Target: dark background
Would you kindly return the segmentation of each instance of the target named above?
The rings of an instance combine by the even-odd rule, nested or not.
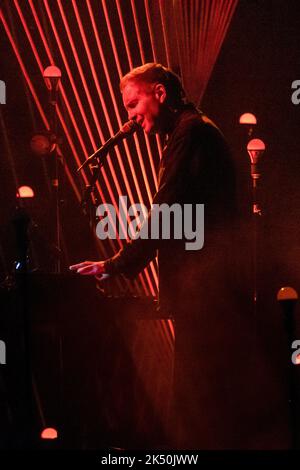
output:
[[[213,116],[225,134],[232,147],[237,167],[239,197],[243,213],[249,212],[250,184],[250,171],[249,160],[246,148],[248,139],[246,134],[238,123],[239,117],[243,112],[250,112],[256,115],[258,123],[253,136],[262,139],[267,147],[261,163],[262,177],[260,183],[260,194],[263,216],[260,226],[262,241],[259,260],[263,268],[269,275],[264,281],[274,282],[274,287],[283,283],[299,287],[299,253],[300,167],[299,158],[300,142],[299,131],[300,107],[293,104],[291,100],[291,83],[299,77],[299,33],[300,6],[297,1],[288,2],[271,1],[241,1],[238,5],[226,39],[208,85],[202,107]]]
[[[239,250],[246,265],[251,265],[250,253],[253,236],[253,227],[251,215],[251,190],[250,163],[246,148],[249,139],[246,132],[238,123],[240,115],[245,112],[255,113],[258,122],[252,136],[265,141],[266,149],[261,161],[261,177],[259,185],[259,197],[263,214],[258,221],[258,249],[257,253],[258,273],[258,307],[256,315],[257,332],[270,368],[270,385],[269,394],[283,386],[287,376],[284,372],[284,347],[285,329],[281,310],[276,299],[277,291],[284,286],[293,286],[299,293],[300,283],[300,260],[299,239],[300,217],[300,135],[299,131],[300,117],[300,107],[293,104],[291,100],[293,81],[299,78],[300,4],[296,1],[241,1],[238,5],[226,38],[204,96],[202,107],[221,127],[233,150],[237,171],[238,192],[243,223]],[[293,338],[300,338],[299,305],[295,311],[296,325]],[[249,383],[255,378],[249,376]]]

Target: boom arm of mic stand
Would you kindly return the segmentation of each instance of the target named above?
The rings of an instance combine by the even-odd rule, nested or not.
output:
[[[82,198],[80,203],[81,207],[85,208],[92,193],[94,192],[97,179],[98,179],[100,173],[100,169],[103,163],[100,163],[98,160],[98,164],[94,166],[91,181],[89,185],[86,185]]]

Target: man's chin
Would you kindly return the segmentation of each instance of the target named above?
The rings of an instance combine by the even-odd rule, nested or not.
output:
[[[154,126],[150,127],[148,127],[144,128],[144,132],[148,135],[153,135],[157,133],[158,132],[157,129],[156,130]]]

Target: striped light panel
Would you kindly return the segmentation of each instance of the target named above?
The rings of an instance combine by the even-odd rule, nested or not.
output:
[[[237,4],[237,0],[51,0],[5,0],[0,11],[1,21],[40,116],[41,122],[47,130],[49,126],[46,110],[47,104],[41,99],[45,94],[43,71],[48,65],[56,65],[62,70],[62,77],[59,88],[60,97],[57,112],[60,130],[69,148],[65,169],[69,182],[79,202],[82,187],[90,182],[91,172],[87,166],[78,176],[76,169],[99,147],[120,128],[127,119],[119,90],[119,79],[132,68],[147,62],[157,61],[167,65],[180,74],[189,97],[199,105]],[[157,186],[157,170],[162,150],[162,143],[159,136],[147,136],[140,131],[120,144],[110,152],[97,182],[97,200],[112,204],[119,214],[119,196],[127,195],[129,205],[139,202],[149,207]],[[158,288],[157,264],[155,259],[133,283],[122,279],[117,281],[120,292],[127,292],[156,297]],[[117,236],[116,240],[97,241],[99,256],[103,259],[112,255],[123,246],[124,241]],[[172,322],[166,321],[161,323],[162,333],[172,340],[174,336]]]

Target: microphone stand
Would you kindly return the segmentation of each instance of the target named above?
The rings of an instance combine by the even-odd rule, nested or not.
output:
[[[53,195],[55,215],[54,217],[55,223],[54,243],[57,253],[58,253],[55,259],[54,273],[61,274],[61,227],[60,204],[60,190],[59,183],[60,179],[59,168],[59,158],[57,145],[58,145],[57,139],[58,123],[57,107],[58,87],[61,76],[60,70],[55,66],[49,66],[44,71],[44,77],[46,81],[49,92],[50,100],[49,99],[50,107],[50,129],[56,138],[55,146],[53,150],[54,168],[51,182]]]
[[[253,292],[254,312],[255,316],[257,312],[257,298],[258,294],[257,279],[258,271],[257,267],[258,263],[258,229],[259,219],[262,215],[262,211],[258,201],[258,178],[261,176],[258,174],[252,175],[252,203],[253,225]]]
[[[92,226],[93,215],[95,215],[91,213],[93,207],[97,207],[98,203],[98,199],[95,191],[96,183],[98,179],[100,174],[100,170],[103,164],[103,163],[98,160],[97,164],[91,165],[92,175],[91,179],[90,184],[86,185],[84,190],[80,204],[83,209],[84,213],[89,216],[90,224]],[[89,210],[87,210],[88,203],[89,201]]]
[[[116,145],[120,141],[124,139],[136,131],[138,126],[136,122],[132,120],[130,120],[123,125],[115,135],[110,137],[106,142],[91,155],[77,168],[77,172],[79,172],[88,165],[90,165],[92,170],[92,177],[91,184],[87,185],[84,191],[83,196],[81,202],[81,207],[86,207],[89,197],[92,193],[94,196],[94,200],[97,201],[97,198],[95,194],[95,185],[100,173],[100,170],[104,163],[111,148]],[[98,162],[95,165],[95,159]],[[96,201],[93,206],[97,204]]]
[[[77,172],[78,172],[88,165],[94,165],[94,161],[97,160],[97,165],[100,169],[103,165],[104,161],[107,157],[109,150],[109,144],[108,146],[107,143],[95,151],[92,155],[89,156],[87,160],[84,161],[82,165],[81,165],[77,168]],[[113,139],[114,138],[110,138],[108,142],[110,143]],[[102,158],[103,156],[103,160],[102,162]],[[100,159],[101,156],[101,161]]]
[[[54,193],[55,213],[55,245],[58,253],[55,260],[55,273],[61,273],[61,242],[60,235],[61,231],[60,208],[60,190],[59,183],[60,179],[59,170],[59,158],[57,148],[57,141],[53,152],[55,161],[54,169],[54,173],[52,181],[52,188]],[[57,120],[57,93],[55,93],[55,101],[51,101],[52,111],[52,120],[53,132],[56,137],[58,125]]]
[[[101,147],[94,152],[82,165],[77,168],[77,172],[80,172],[85,166],[89,165],[92,173],[92,177],[90,183],[85,186],[80,204],[83,209],[84,214],[89,217],[90,226],[93,227],[93,222],[94,212],[92,215],[92,210],[98,205],[99,201],[95,191],[96,183],[99,177],[101,168],[103,165],[108,155],[110,149],[110,145],[114,138],[112,137]],[[89,208],[87,211],[88,204],[89,202]]]

